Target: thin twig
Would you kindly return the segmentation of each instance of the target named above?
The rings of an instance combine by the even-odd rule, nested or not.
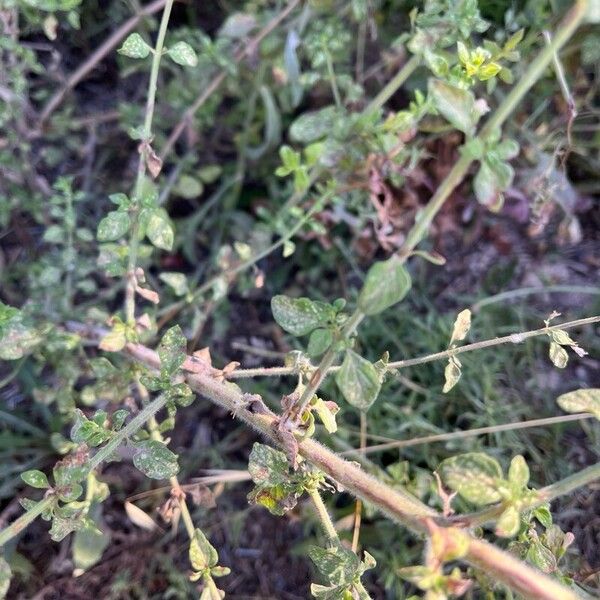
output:
[[[508,343],[518,343],[530,338],[546,334],[552,331],[563,329],[564,330],[595,323],[600,322],[600,316],[593,316],[525,332],[519,332],[498,338],[494,338],[415,358],[388,362],[388,369],[400,369],[445,359],[455,355]],[[267,368],[239,369],[228,374],[228,379],[236,379],[260,377],[277,377],[297,374],[294,367],[265,367]],[[339,365],[329,367],[327,374],[336,372],[342,367]]]
[[[367,446],[364,450],[359,450],[354,449],[338,453],[343,456],[362,455],[369,454],[394,449],[410,447],[412,446],[453,440],[506,431],[511,431],[536,427],[541,427],[575,421],[579,421],[594,418],[593,415],[586,413],[576,413],[578,414],[562,415],[553,417],[537,419],[471,429],[468,430],[437,434],[403,440],[391,440],[387,442],[371,446]]]

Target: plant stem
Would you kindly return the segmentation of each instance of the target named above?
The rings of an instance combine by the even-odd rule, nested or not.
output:
[[[352,550],[356,553],[358,549],[362,511],[362,501],[358,498],[355,505],[354,522],[352,545]],[[365,411],[360,411],[360,445],[359,454],[363,456],[367,441],[367,415]]]
[[[157,83],[160,64],[163,52],[165,38],[174,0],[167,0],[163,11],[153,55],[151,68],[143,129],[143,138],[138,165],[136,181],[134,191],[134,203],[130,213],[131,227],[125,296],[125,320],[130,325],[135,324],[135,288],[136,284],[135,273],[139,243],[139,219],[141,195],[146,171],[146,160],[152,136],[152,124],[156,99]]]
[[[593,481],[600,478],[600,462],[599,462],[539,490],[540,499],[540,503],[550,501],[560,496],[568,494],[577,489],[584,486]]]
[[[3,530],[0,533],[0,548],[2,547],[22,531],[40,515],[55,504],[57,500],[56,496],[51,495],[40,501]]]
[[[177,501],[181,512],[181,516],[189,538],[192,541],[195,532],[195,528],[185,499],[185,495],[176,475],[168,478],[172,488],[181,492],[177,497]],[[164,444],[164,439],[159,429],[155,416],[153,414],[148,421],[148,426],[150,433],[150,437],[154,440]],[[141,383],[138,383],[138,389],[140,390],[142,397],[148,398],[148,395],[146,389]]]
[[[323,527],[325,533],[329,541],[333,542],[339,539],[333,523],[326,507],[318,490],[316,489],[311,489],[307,491],[315,507],[315,508]]]
[[[381,108],[406,81],[412,74],[420,64],[420,58],[417,56],[412,56],[403,66],[397,74],[384,86],[373,100],[368,105],[363,112],[363,116],[369,116],[373,113]]]
[[[441,526],[449,526],[448,520],[441,517],[438,513],[409,494],[398,489],[393,489],[365,473],[356,465],[346,461],[312,439],[307,439],[299,442],[299,454],[339,483],[344,489],[363,500],[370,502],[391,518],[419,534],[428,533],[428,519],[434,518]],[[575,596],[568,590],[542,573],[515,559],[507,553],[493,547],[481,540],[470,538],[470,546],[466,559],[506,585],[518,591],[526,598],[533,600],[575,600]],[[260,414],[239,408],[243,403],[242,393],[207,375],[192,373],[186,378],[192,388],[228,410],[268,438],[279,444],[275,428],[276,418],[275,414]],[[153,368],[159,368],[160,362],[155,352],[138,344],[127,344],[126,351],[136,359]],[[596,476],[600,473],[590,473],[586,477]],[[579,479],[578,484],[583,485],[583,481]]]
[[[332,59],[330,53],[326,51],[326,61],[329,81],[331,86],[333,95],[335,100],[336,106],[339,109],[343,108],[343,106],[339,90],[337,84]]]
[[[579,595],[567,588],[553,579],[532,568],[524,562],[484,541],[472,538],[469,543],[469,548],[466,558],[469,563],[491,576],[493,580],[498,580],[519,593],[525,598],[536,600],[581,600]]]
[[[353,449],[340,452],[341,456],[357,456],[418,445],[466,438],[486,434],[495,433],[503,431],[511,431],[535,427],[541,427],[568,422],[585,420],[593,418],[593,415],[585,413],[578,413],[576,414],[562,415],[558,416],[504,424],[439,434],[436,434],[403,440],[391,440],[387,442],[367,447],[363,450],[359,450]]]
[[[138,413],[131,419],[127,425],[120,430],[89,460],[88,464],[90,470],[97,468],[103,461],[110,457],[115,450],[120,446],[122,442],[132,435],[156,414],[160,409],[164,407],[168,400],[167,394],[161,394],[154,400],[148,404]]]
[[[391,362],[387,365],[389,369],[400,369],[445,359],[451,356],[481,349],[488,348],[507,343],[519,343],[527,339],[546,334],[551,331],[561,329],[566,330],[581,326],[600,322],[600,316],[593,316],[525,332],[519,332],[506,336],[490,339],[419,357]],[[267,367],[269,368],[243,369],[234,371],[228,375],[229,379],[251,378],[261,376],[276,376],[295,375],[294,367]],[[338,365],[329,367],[327,374],[336,372],[342,367]]]
[[[323,357],[319,365],[312,375],[298,402],[291,406],[287,414],[282,417],[282,423],[296,423],[298,419],[307,407],[326,376],[338,353],[337,344],[340,340],[347,340],[354,332],[365,316],[358,308],[348,319],[345,323],[341,331],[338,339],[333,342]]]

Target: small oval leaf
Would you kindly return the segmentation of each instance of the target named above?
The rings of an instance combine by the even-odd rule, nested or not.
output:
[[[588,412],[592,414],[600,420],[600,388],[590,388],[588,389],[581,389],[566,393],[558,397],[557,402],[560,407],[568,413]]]
[[[177,461],[177,456],[162,443],[155,440],[145,440],[136,444],[137,451],[133,458],[133,462],[136,467],[149,478],[156,479],[166,479],[177,474],[179,469]]]
[[[29,470],[21,473],[21,479],[26,483],[32,487],[42,489],[49,488],[50,486],[46,475],[42,471],[36,470]]]
[[[411,287],[411,277],[399,258],[394,256],[387,260],[378,262],[371,266],[367,274],[365,281],[358,298],[358,305],[361,311],[367,315],[373,315],[381,312],[400,301],[406,296]]]
[[[502,470],[499,464],[494,458],[482,453],[467,453],[444,460],[439,467],[439,471],[443,480],[452,490],[457,492],[465,499],[473,504],[482,506],[500,501],[502,497],[497,488],[503,477]]]
[[[362,411],[367,411],[377,398],[381,387],[381,378],[380,374],[373,364],[359,355],[349,348],[346,352],[341,368],[336,374],[335,380],[338,387],[348,403]]]

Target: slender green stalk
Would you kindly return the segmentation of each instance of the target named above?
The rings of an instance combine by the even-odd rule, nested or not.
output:
[[[312,489],[307,491],[315,507],[318,516],[322,524],[325,533],[329,541],[332,542],[338,540],[338,535],[327,509],[318,490]]]
[[[135,323],[135,272],[139,243],[139,216],[140,210],[139,206],[146,170],[146,161],[152,136],[152,124],[156,99],[157,84],[160,62],[163,54],[164,42],[174,0],[167,0],[164,8],[153,54],[143,129],[144,137],[139,159],[134,194],[134,208],[130,214],[132,224],[129,245],[129,252],[127,272],[127,279],[125,293],[125,319],[130,325]]]
[[[335,73],[331,56],[329,52],[326,52],[326,60],[328,75],[329,80],[336,105],[337,108],[342,108],[343,106],[335,75]]]
[[[49,495],[34,506],[22,515],[12,523],[0,532],[0,548],[2,547],[22,531],[40,515],[44,512],[52,507],[56,502],[56,496]]]
[[[585,413],[578,413],[576,414],[562,415],[554,417],[544,418],[471,429],[467,430],[431,435],[403,440],[397,440],[389,439],[383,443],[366,447],[362,450],[352,449],[338,453],[343,456],[360,456],[373,453],[431,443],[461,439],[506,431],[510,431],[538,427],[545,427],[551,425],[569,422],[585,420],[594,418],[593,415]]]
[[[476,312],[488,305],[506,301],[531,295],[538,295],[558,293],[594,295],[600,295],[600,287],[590,286],[558,285],[553,285],[542,287],[528,287],[510,290],[487,297],[477,302],[471,306],[471,311]]]
[[[525,332],[519,332],[502,337],[494,338],[423,356],[410,359],[388,362],[388,369],[400,369],[446,359],[451,356],[508,343],[520,343],[524,340],[543,335],[556,330],[566,330],[586,325],[600,322],[600,316],[593,316]],[[268,368],[242,369],[234,371],[228,375],[229,379],[252,378],[262,376],[283,376],[296,374],[294,367],[266,367]],[[328,368],[327,374],[338,371],[342,366],[336,365]]]
[[[131,419],[127,425],[120,430],[89,460],[88,464],[90,470],[97,468],[102,462],[109,458],[124,441],[135,433],[151,419],[158,411],[164,407],[168,400],[167,394],[161,394],[154,400],[148,404],[138,413]]]
[[[379,110],[407,80],[413,73],[420,64],[420,58],[417,56],[412,56],[403,66],[398,73],[394,76],[368,105],[363,112],[363,116],[369,116],[377,110]]]

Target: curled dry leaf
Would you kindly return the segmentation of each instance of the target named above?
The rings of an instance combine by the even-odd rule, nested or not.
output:
[[[125,503],[125,510],[129,519],[137,526],[148,531],[153,531],[159,527],[154,520],[143,510],[131,502],[127,501]]]

